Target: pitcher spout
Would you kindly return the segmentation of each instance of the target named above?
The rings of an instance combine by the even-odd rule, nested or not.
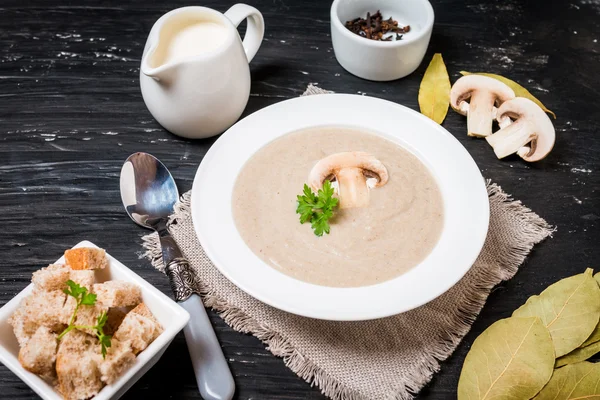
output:
[[[158,67],[152,67],[146,64],[147,63],[142,63],[141,69],[141,73],[157,81],[165,83],[171,81],[174,73],[175,65],[162,65]]]
[[[171,81],[178,63],[168,63],[161,59],[159,37],[158,32],[153,30],[150,35],[146,49],[144,52],[141,63],[140,68],[141,73],[157,81],[163,83]]]
[[[173,63],[167,64],[162,63],[157,65],[155,59],[156,45],[150,46],[143,56],[140,68],[141,73],[157,81],[164,82],[170,81],[174,72],[175,66]]]

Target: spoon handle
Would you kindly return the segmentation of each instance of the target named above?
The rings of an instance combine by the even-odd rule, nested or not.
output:
[[[231,400],[234,394],[235,388],[234,380],[201,299],[197,292],[198,288],[196,277],[187,260],[181,256],[171,260],[166,266],[166,273],[169,278],[175,297],[181,306],[189,312],[191,318],[184,330],[185,337],[193,366],[199,391],[204,400]],[[167,236],[161,236],[161,241],[163,245],[163,256],[165,252],[165,246],[176,246],[175,241],[164,240]],[[174,247],[171,254],[178,252],[178,248]]]
[[[233,378],[201,299],[196,293],[186,300],[178,303],[191,314],[191,319],[184,329],[185,336],[195,373],[197,382],[203,400],[231,400],[235,390],[235,386]]]

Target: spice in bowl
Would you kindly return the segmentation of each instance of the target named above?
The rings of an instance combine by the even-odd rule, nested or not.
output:
[[[346,28],[352,32],[362,37],[373,40],[380,41],[394,41],[401,40],[404,34],[410,31],[410,24],[402,27],[398,26],[398,22],[391,17],[385,20],[384,20],[380,11],[379,10],[374,14],[367,13],[366,18],[359,17],[345,23]]]

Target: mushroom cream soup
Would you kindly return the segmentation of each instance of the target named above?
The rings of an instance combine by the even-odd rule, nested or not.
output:
[[[267,264],[287,275],[303,281],[319,285],[338,287],[355,287],[375,284],[395,278],[419,264],[431,251],[439,239],[443,225],[443,204],[441,194],[433,176],[415,156],[395,143],[376,135],[352,129],[327,127],[309,129],[285,135],[268,144],[251,157],[239,174],[233,191],[232,210],[238,231],[251,250]],[[297,212],[297,195],[301,193],[304,184],[314,180],[315,170],[324,164],[335,170],[335,163],[351,165],[351,160],[340,161],[349,154],[363,157],[365,153],[372,157],[371,161],[361,159],[360,168],[385,169],[374,176],[372,171],[365,171],[358,179],[362,179],[364,190],[353,191],[350,196],[361,197],[360,201],[353,199],[353,204],[346,199],[345,178],[341,176],[333,185],[339,188],[340,204],[330,222],[330,233],[319,237],[314,234],[310,223],[300,224]],[[320,170],[320,174],[332,180],[335,172]],[[357,166],[343,171],[361,171]]]

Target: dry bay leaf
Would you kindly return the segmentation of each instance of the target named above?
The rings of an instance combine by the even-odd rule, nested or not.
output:
[[[600,363],[579,362],[581,363],[571,364],[555,370],[554,374],[548,383],[535,398],[535,400],[563,400],[586,399],[600,399]]]
[[[588,338],[580,347],[585,347],[600,341],[600,321],[599,323],[595,328],[591,335]]]
[[[600,341],[600,320],[599,323],[596,327],[592,333],[587,339],[580,347],[581,348],[586,347],[592,344]],[[598,283],[600,286],[600,273],[596,273],[594,276],[595,279]]]
[[[500,81],[504,83],[512,89],[517,97],[525,97],[534,102],[541,108],[546,112],[552,115],[555,120],[556,116],[554,112],[550,110],[539,100],[525,88],[516,82],[510,79],[504,77],[500,75],[488,73],[483,73],[479,72],[473,73],[465,71],[459,71],[463,75],[473,75],[471,74],[481,75],[493,78]]]
[[[581,345],[590,335],[598,323],[600,316],[600,289],[594,277],[592,269],[587,269],[585,273],[563,279],[549,286],[540,295],[530,297],[527,302],[513,313],[513,317],[539,317],[550,332],[554,346],[556,357],[560,357],[572,351]]]
[[[447,114],[450,102],[450,94],[451,86],[448,73],[442,57],[440,53],[435,53],[425,73],[421,82],[418,97],[419,104],[421,113],[441,125]]]
[[[495,322],[483,332],[474,342],[465,360],[458,384],[458,400],[509,399],[529,399],[536,395],[548,381],[552,375],[554,363],[554,351],[552,341],[548,330],[539,317],[521,318],[513,317]]]
[[[555,363],[555,369],[569,364],[573,364],[579,362],[584,361],[588,359],[594,355],[600,352],[600,342],[597,342],[590,345],[583,347],[578,348],[567,354],[557,359]]]

